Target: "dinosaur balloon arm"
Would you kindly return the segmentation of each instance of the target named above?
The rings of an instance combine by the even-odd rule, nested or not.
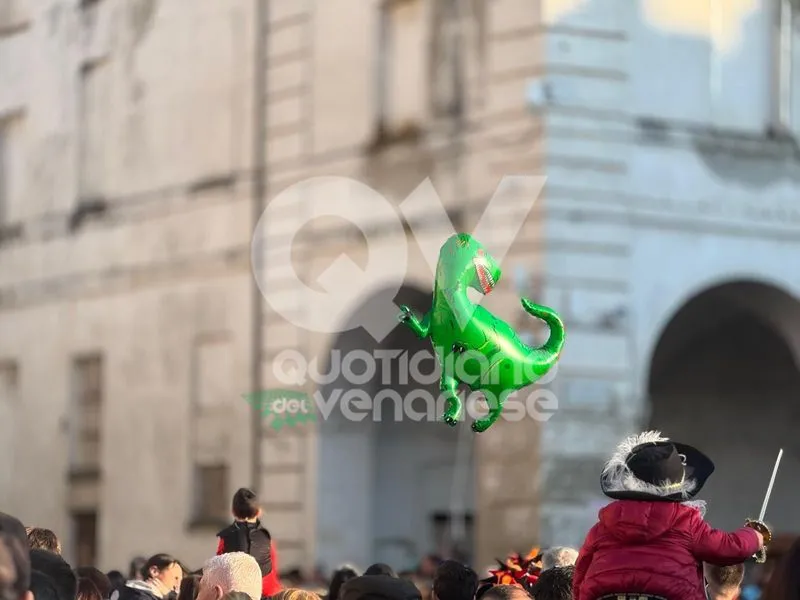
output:
[[[415,334],[415,335],[421,339],[428,337],[430,333],[430,312],[423,315],[422,319],[419,319],[409,307],[403,305],[401,308],[402,310],[400,318],[401,322],[408,326]]]
[[[420,333],[418,334],[421,338],[425,338],[430,335],[431,319],[431,315],[428,311],[422,318],[420,322]]]

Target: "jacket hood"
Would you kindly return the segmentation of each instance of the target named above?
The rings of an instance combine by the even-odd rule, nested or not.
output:
[[[660,537],[672,528],[682,507],[679,503],[663,502],[652,502],[629,500],[614,501],[599,512],[600,522],[606,527],[610,534],[620,541],[633,544],[645,543]]]
[[[354,578],[346,582],[342,587],[339,594],[340,600],[421,600],[421,594],[415,585],[408,580],[381,575],[367,575]]]

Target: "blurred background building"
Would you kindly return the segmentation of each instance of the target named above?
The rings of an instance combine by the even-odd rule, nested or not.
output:
[[[427,551],[462,551],[481,565],[517,546],[579,543],[603,501],[598,488],[599,466],[621,436],[650,425],[709,451],[719,466],[707,489],[712,524],[731,527],[757,512],[778,446],[787,451],[768,517],[781,533],[800,530],[792,485],[799,472],[800,354],[800,167],[800,72],[794,3],[765,0],[447,0],[2,0],[0,15],[0,506],[31,523],[64,532],[71,561],[115,569],[135,554],[169,550],[196,567],[214,549],[217,526],[228,519],[230,495],[241,485],[256,485],[285,566],[385,561],[401,569]],[[429,175],[447,205],[454,228],[471,231],[503,175],[546,174],[547,186],[503,263],[505,277],[486,304],[529,335],[537,333],[518,308],[520,294],[559,309],[568,324],[568,343],[551,389],[559,399],[559,409],[548,422],[503,422],[479,436],[433,423],[349,423],[340,418],[278,432],[254,423],[243,393],[276,386],[271,360],[286,348],[323,360],[332,350],[375,346],[364,332],[325,337],[286,323],[254,288],[250,262],[251,233],[269,196],[312,175],[342,175],[361,180],[398,202]],[[342,251],[363,261],[364,241],[343,222],[306,223],[294,247],[298,269],[309,283]],[[265,264],[274,301],[304,311],[304,290],[269,265],[269,253],[309,212],[302,206],[271,224]],[[432,277],[409,232],[411,267],[401,299],[424,309]],[[352,311],[379,310],[389,298],[380,290],[367,290]],[[400,329],[382,347],[424,348]],[[489,245],[509,232],[514,212],[494,225]],[[432,221],[430,239],[444,239],[449,228]]]

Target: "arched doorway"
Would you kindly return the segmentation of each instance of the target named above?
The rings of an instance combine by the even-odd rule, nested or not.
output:
[[[732,529],[742,525],[745,518],[758,515],[778,450],[784,448],[784,456],[765,519],[780,533],[800,533],[800,520],[794,483],[800,476],[800,375],[797,362],[800,339],[800,303],[780,289],[754,282],[737,282],[717,286],[694,297],[679,310],[664,329],[652,357],[649,381],[651,408],[650,427],[661,431],[669,437],[695,445],[708,453],[715,462],[716,469],[700,497],[708,501],[707,519],[716,527]]]
[[[319,388],[322,397],[339,403],[348,390],[372,401],[380,391],[392,390],[398,393],[358,412],[360,420],[354,421],[352,412],[334,409],[319,424],[318,486],[317,511],[318,562],[331,569],[343,561],[351,561],[364,567],[373,562],[384,562],[398,569],[411,568],[424,553],[461,551],[469,560],[472,549],[471,523],[474,504],[473,496],[472,433],[467,422],[454,429],[432,419],[439,417],[423,397],[413,401],[410,406],[419,413],[415,420],[403,413],[403,405],[395,400],[407,397],[408,392],[423,390],[438,396],[438,371],[428,340],[419,340],[405,327],[399,325],[380,345],[362,328],[340,334],[331,346],[328,369],[333,381]],[[397,304],[408,304],[420,312],[430,308],[430,294],[411,287],[403,287],[394,299],[389,292],[374,294],[357,311],[381,310],[392,300]],[[354,382],[342,374],[343,357],[355,350],[377,357],[375,375]],[[421,383],[414,380],[414,370],[409,363],[421,352],[427,355],[417,370],[429,376]],[[365,373],[358,363],[349,372]]]

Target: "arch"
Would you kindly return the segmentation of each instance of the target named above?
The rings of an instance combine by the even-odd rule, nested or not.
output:
[[[344,555],[357,563],[383,561],[398,569],[410,567],[421,554],[441,549],[439,537],[442,517],[470,515],[473,509],[472,433],[467,423],[458,428],[450,428],[437,420],[436,408],[421,398],[412,404],[424,421],[413,421],[403,411],[404,405],[385,398],[376,405],[357,411],[361,420],[353,421],[353,415],[334,408],[320,420],[318,430],[317,559],[329,568]],[[330,375],[317,391],[333,406],[346,395],[345,389],[374,399],[380,390],[391,390],[404,399],[411,390],[427,390],[432,398],[438,395],[437,370],[429,340],[418,340],[411,331],[399,323],[386,338],[379,343],[360,327],[341,333],[331,341],[323,373]],[[430,308],[431,294],[413,285],[405,285],[395,294],[391,288],[381,288],[363,300],[352,312],[372,311],[384,318],[397,318],[397,311],[384,315],[388,306],[407,304],[422,314]],[[362,355],[377,356],[375,372],[353,383],[352,373],[364,375],[365,369],[353,367],[346,375],[342,368],[346,355],[357,350]],[[423,353],[425,359],[419,370],[430,377],[422,384],[414,381],[407,365],[412,357]],[[460,550],[471,552],[471,542],[468,530]],[[357,322],[348,320],[347,327]]]
[[[645,365],[652,365],[655,353],[667,330],[673,323],[678,314],[702,298],[709,298],[708,293],[719,294],[724,298],[730,299],[738,294],[742,296],[751,296],[746,303],[749,309],[763,318],[771,320],[782,330],[784,335],[793,328],[800,326],[800,315],[791,309],[799,301],[794,295],[785,289],[780,281],[764,277],[743,277],[725,276],[701,282],[694,286],[685,294],[677,298],[656,324],[657,335],[652,337],[644,353],[646,358]],[[786,340],[792,349],[796,361],[800,364],[800,336],[787,336]],[[769,314],[770,309],[776,310],[777,319]],[[645,387],[649,387],[649,383],[645,383]]]
[[[782,289],[759,281],[738,280],[721,283],[691,296],[671,317],[662,329],[650,356],[647,388],[651,410],[649,427],[661,430],[669,437],[695,445],[709,453],[718,467],[700,497],[709,501],[709,519],[716,527],[733,528],[741,525],[744,518],[757,516],[777,451],[782,446],[786,452],[767,516],[768,520],[781,532],[800,532],[800,517],[793,508],[792,481],[800,475],[800,438],[795,434],[800,417],[800,302]]]

